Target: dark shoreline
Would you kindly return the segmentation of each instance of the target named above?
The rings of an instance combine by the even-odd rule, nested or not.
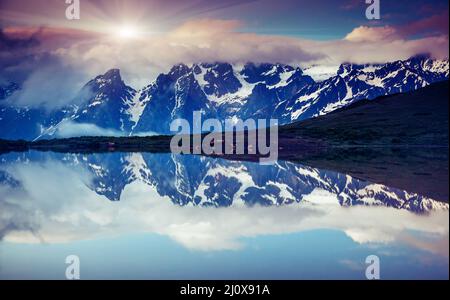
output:
[[[287,138],[280,136],[278,160],[288,161],[319,169],[333,171],[349,175],[358,179],[401,189],[430,197],[432,199],[448,203],[449,199],[449,159],[449,147],[439,145],[348,145],[342,146],[328,145],[322,141],[313,139]],[[123,138],[101,137],[78,138],[32,142],[18,141],[0,141],[0,155],[12,152],[44,151],[49,152],[87,154],[123,152],[170,153],[170,136],[157,136],[153,137],[131,137]],[[208,155],[211,157],[237,161],[259,162],[261,156],[246,154],[241,155],[232,154],[228,155]]]

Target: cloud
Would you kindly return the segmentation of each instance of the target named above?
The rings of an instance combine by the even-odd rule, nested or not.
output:
[[[400,30],[404,36],[411,36],[421,34],[421,35],[425,34],[430,35],[449,35],[449,13],[448,9],[442,12],[416,21],[406,25],[400,26]]]
[[[33,71],[21,84],[21,89],[14,93],[7,101],[14,106],[20,106],[45,107],[49,110],[65,106],[69,104],[78,104],[73,101],[79,93],[81,89],[86,82],[86,74],[83,70],[79,70],[70,65],[65,64],[54,56],[48,56],[39,62],[40,67]]]
[[[243,26],[243,22],[236,20],[227,20],[205,19],[201,19],[197,20],[192,20],[188,21],[177,28],[171,32],[170,31],[170,36],[174,38],[188,38],[220,35],[221,34],[234,32],[238,29]]]
[[[68,60],[63,56],[59,55],[56,47],[71,45],[77,39],[70,39],[82,36],[79,32],[71,34],[72,31],[61,31],[42,28],[38,29],[22,28],[11,28],[4,30],[0,30],[0,73],[0,82],[14,82],[20,86],[21,90],[14,93],[8,100],[9,104],[17,106],[45,107],[51,109],[58,108],[72,102],[75,96],[86,82],[90,75],[86,73],[86,68]],[[83,35],[83,39],[88,38]]]
[[[416,55],[426,53],[430,54],[433,58],[440,59],[448,59],[448,49],[449,43],[448,36],[439,36],[408,40],[401,38],[393,38],[396,34],[383,37],[378,31],[378,38],[381,40],[372,40],[374,38],[350,40],[346,39],[338,41],[324,42],[319,43],[315,42],[311,43],[306,49],[311,50],[315,49],[327,53],[331,53],[326,60],[317,62],[326,64],[331,62],[338,63],[346,62],[353,63],[384,63],[399,60],[404,60]]]
[[[366,270],[366,265],[360,261],[356,260],[344,259],[338,262],[350,270],[364,272],[365,268]]]
[[[428,53],[437,58],[448,58],[448,34],[439,29],[445,20],[444,15],[436,15],[413,23],[409,26],[361,26],[354,29],[343,39],[320,41],[289,37],[241,32],[242,22],[237,20],[205,19],[193,19],[167,32],[155,33],[131,40],[121,40],[111,35],[72,29],[42,28],[37,31],[27,28],[8,28],[3,31],[2,39],[6,41],[7,45],[15,47],[15,52],[4,46],[0,53],[0,77],[12,81],[16,80],[25,88],[16,97],[16,103],[22,105],[43,105],[50,108],[58,108],[73,101],[73,96],[85,82],[112,68],[119,68],[125,81],[134,88],[139,89],[149,84],[161,73],[169,71],[173,65],[181,63],[188,64],[202,62],[223,62],[238,63],[255,62],[284,63],[304,67],[319,65],[326,68],[334,68],[343,62],[360,63],[379,63],[408,58],[417,54]],[[22,42],[16,41],[20,37]]]
[[[378,42],[398,40],[406,40],[410,38],[415,38],[427,36],[429,37],[436,36],[448,36],[449,19],[447,11],[442,13],[433,15],[407,24],[394,26],[389,25],[381,26],[360,26],[352,30],[344,39],[353,42]]]
[[[35,32],[30,35],[32,36],[26,37],[17,37],[6,35],[3,30],[3,29],[0,28],[0,51],[8,50],[9,51],[13,51],[19,49],[35,47],[39,45],[39,41],[36,37],[38,33],[39,32]]]
[[[124,133],[116,130],[102,128],[94,124],[82,123],[78,123],[71,121],[65,121],[59,125],[57,130],[55,133],[56,137],[61,138],[66,138],[84,136],[123,136]]]
[[[383,63],[388,61],[403,60],[418,54],[426,53],[437,59],[448,59],[449,55],[449,43],[448,34],[443,34],[432,36],[417,38],[416,36],[420,34],[419,26],[416,26],[417,30],[413,29],[408,29],[407,26],[402,27],[384,26],[368,27],[370,26],[361,26],[354,29],[347,35],[342,42],[329,43],[322,49],[327,49],[334,52],[334,56],[348,62],[361,63]]]
[[[240,22],[231,20],[218,20],[202,19],[190,21],[171,31],[166,34],[159,34],[128,42],[122,42],[108,38],[100,39],[93,43],[77,43],[67,48],[59,50],[59,54],[90,69],[103,70],[114,67],[120,68],[125,79],[135,87],[140,88],[148,83],[162,72],[167,72],[173,65],[181,63],[188,64],[202,62],[215,62],[219,61],[232,63],[261,62],[279,62],[284,63],[305,62],[319,59],[325,57],[321,52],[315,53],[306,51],[298,40],[284,37],[263,36],[250,33],[242,33],[234,31],[239,27]]]
[[[361,26],[352,30],[344,39],[351,42],[374,42],[387,41],[385,40],[391,41],[400,38],[398,31],[394,28],[390,26],[373,27],[365,26]]]
[[[363,1],[359,0],[345,0],[347,1],[342,1],[345,2],[341,5],[341,9],[346,10],[352,10],[358,8],[363,7],[364,3]]]
[[[117,43],[117,41],[105,39],[92,43],[75,44],[68,48],[60,51],[66,58],[70,58],[97,70],[103,70],[113,67],[120,68],[126,81],[131,83],[135,88],[139,88],[147,84],[160,73],[166,72],[174,65],[180,63],[190,64],[190,63],[223,61],[233,63],[245,63],[251,61],[257,63],[263,62],[282,63],[305,66],[316,64],[328,66],[334,66],[344,62],[367,63],[379,63],[408,58],[421,53],[429,53],[438,58],[448,58],[448,36],[436,36],[409,40],[402,38],[397,29],[388,26],[379,28],[364,27],[356,28],[344,40],[317,41],[280,36],[262,35],[238,31],[241,25],[239,21],[202,19],[190,21],[163,35],[156,35],[129,43]]]

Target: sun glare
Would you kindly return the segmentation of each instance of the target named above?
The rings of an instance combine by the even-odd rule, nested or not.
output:
[[[137,29],[135,27],[131,26],[123,26],[118,29],[117,33],[119,37],[127,39],[131,38],[135,38],[137,37],[139,33]]]

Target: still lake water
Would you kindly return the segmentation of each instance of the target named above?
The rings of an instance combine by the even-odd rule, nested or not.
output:
[[[449,279],[449,205],[410,192],[353,178],[347,175],[282,161],[270,166],[196,156],[178,156],[170,154],[124,153],[92,154],[59,154],[46,152],[0,154],[0,279],[65,279],[65,257],[76,254],[80,259],[81,279],[365,279],[366,256],[377,255],[380,259],[380,279],[402,278]]]

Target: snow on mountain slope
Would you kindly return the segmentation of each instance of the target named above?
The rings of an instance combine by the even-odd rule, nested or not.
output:
[[[242,104],[251,94],[256,84],[247,82],[241,72],[243,70],[228,64],[224,64],[226,72],[218,72],[217,69],[222,65],[201,64],[193,66],[195,78],[203,91],[207,96],[208,100],[218,105],[229,104],[236,102]]]
[[[124,83],[118,69],[112,69],[88,82],[82,89],[77,97],[77,103],[83,103],[80,105],[71,105],[63,109],[64,114],[59,121],[52,124],[42,130],[40,135],[36,139],[44,138],[77,136],[88,134],[90,130],[93,135],[124,135],[132,129],[133,125],[137,122],[140,106],[142,103],[139,98],[139,93]]]
[[[170,134],[170,124],[174,119],[183,118],[192,122],[192,111],[202,111],[204,119],[212,117],[223,120],[229,118],[278,119],[281,125],[326,114],[362,99],[373,99],[383,95],[406,92],[424,87],[434,82],[448,80],[449,70],[449,61],[433,60],[426,56],[416,56],[404,61],[397,61],[384,64],[370,65],[342,64],[335,75],[327,79],[316,82],[299,68],[281,64],[256,64],[234,65],[226,63],[202,63],[189,66],[182,64],[174,66],[168,73],[159,75],[156,80],[146,87],[137,91],[126,85],[121,78],[119,70],[114,69],[89,81],[81,91],[79,97],[83,97],[83,101],[75,101],[84,104],[77,106],[73,105],[54,112],[48,112],[40,108],[23,108],[11,106],[9,102],[2,100],[0,104],[0,138],[19,139],[31,139],[64,136],[62,131],[71,126],[85,131],[71,130],[81,135],[93,128],[97,134],[105,133],[118,135],[141,134]],[[3,87],[0,91],[0,96],[7,97],[12,93],[11,88]]]
[[[421,88],[435,82],[448,79],[448,61],[433,60],[425,56],[417,56],[408,60],[376,65],[364,65],[344,64],[340,66],[336,75],[320,82],[316,82],[310,77],[304,74],[302,70],[279,64],[264,64],[256,65],[251,63],[241,66],[223,63],[209,64],[196,64],[190,68],[186,66],[182,67],[184,76],[190,78],[190,85],[196,88],[188,96],[184,103],[179,102],[177,109],[195,101],[189,97],[197,99],[206,99],[207,105],[201,106],[203,110],[211,116],[215,116],[221,119],[237,117],[242,119],[253,118],[275,118],[280,120],[280,125],[329,113],[340,108],[362,99],[372,99],[384,95],[405,92]],[[153,124],[147,120],[155,117],[155,109],[144,110],[136,130],[168,133],[167,129],[170,122],[166,121],[166,130]],[[169,94],[176,98],[178,94],[183,94],[183,87],[179,83],[179,78],[172,78],[172,81],[165,85],[155,93],[160,94]],[[153,101],[166,102],[166,105],[153,103],[156,107],[160,105],[173,116],[173,108],[166,99],[153,99]],[[184,112],[192,112],[188,107]],[[162,117],[158,115],[157,119]]]
[[[362,99],[373,99],[380,96],[385,95],[405,92],[418,89],[437,81],[448,80],[448,72],[449,68],[448,61],[433,60],[423,56],[418,56],[405,61],[400,61],[379,65],[364,65],[344,64],[340,66],[337,75],[326,80],[315,84],[307,89],[300,92],[293,101],[288,101],[284,106],[279,109],[279,114],[277,114],[282,121],[281,123],[287,123],[323,115]]]
[[[136,95],[136,91],[124,83],[120,75],[120,71],[116,69],[112,69],[103,75],[97,77],[89,82],[84,88],[89,90],[93,96],[85,105],[79,108],[72,120],[79,123],[85,123],[94,124],[102,128],[112,129],[124,132],[130,131],[132,126],[130,117],[127,113],[130,109],[136,105],[132,100]]]

